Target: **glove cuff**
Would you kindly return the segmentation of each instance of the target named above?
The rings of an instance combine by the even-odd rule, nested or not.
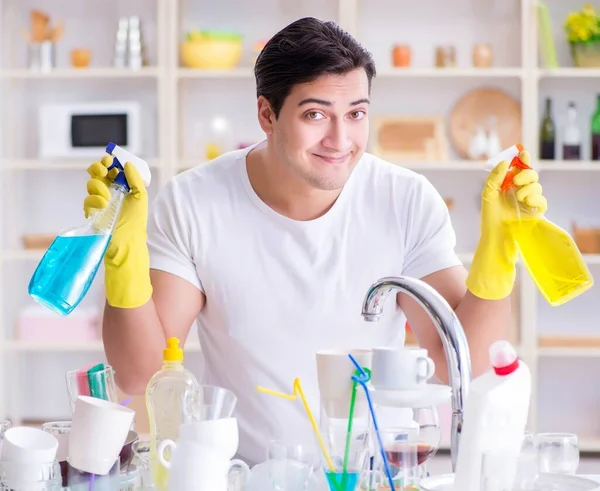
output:
[[[105,256],[105,291],[108,304],[113,307],[122,308],[136,308],[144,305],[151,299],[153,290],[150,278],[149,261],[149,253],[144,240],[143,244],[139,244],[134,247],[130,245],[120,249],[117,254],[119,261],[115,262]]]
[[[512,243],[507,243],[505,247],[497,248],[491,248],[484,243],[480,243],[473,258],[466,281],[467,288],[474,296],[487,300],[499,300],[508,297],[511,293],[514,286],[516,275],[516,263],[517,257],[516,246]]]

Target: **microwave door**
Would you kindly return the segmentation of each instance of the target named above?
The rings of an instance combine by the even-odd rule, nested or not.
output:
[[[74,149],[91,149],[104,148],[108,142],[112,142],[124,148],[128,147],[129,143],[126,113],[116,114],[75,114],[71,116],[71,144]]]

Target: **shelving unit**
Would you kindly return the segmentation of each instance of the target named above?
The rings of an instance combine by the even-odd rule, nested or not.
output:
[[[49,345],[45,343],[15,341],[13,334],[17,310],[32,303],[23,290],[42,252],[20,249],[19,236],[31,222],[39,221],[52,230],[79,223],[88,160],[41,161],[35,154],[35,135],[29,135],[29,128],[35,125],[35,103],[59,93],[61,100],[117,96],[141,100],[150,107],[144,122],[144,138],[155,179],[150,196],[177,173],[203,162],[200,149],[189,143],[202,130],[194,124],[222,114],[234,121],[239,141],[251,142],[261,137],[255,115],[254,77],[249,57],[235,70],[195,70],[179,66],[178,44],[189,27],[238,29],[246,33],[246,46],[268,37],[295,18],[308,15],[336,20],[375,54],[378,72],[373,88],[373,115],[387,111],[402,114],[447,114],[458,98],[471,89],[484,86],[502,88],[522,102],[522,141],[531,152],[550,202],[549,219],[567,228],[574,219],[593,220],[599,209],[600,162],[537,162],[538,130],[544,94],[560,94],[561,98],[599,93],[600,69],[570,68],[567,58],[561,58],[561,68],[548,70],[539,66],[534,0],[455,0],[443,5],[438,2],[343,0],[301,3],[290,0],[264,0],[249,7],[240,0],[215,2],[183,0],[108,0],[101,11],[74,10],[74,0],[50,0],[42,8],[68,20],[59,68],[45,75],[25,69],[23,40],[18,35],[35,0],[3,0],[0,4],[1,45],[0,86],[2,101],[0,168],[0,275],[0,419],[7,416],[15,419],[65,416],[63,373],[67,370],[102,356],[102,342]],[[540,334],[593,333],[599,311],[591,298],[598,298],[598,286],[570,305],[549,311],[521,264],[518,269],[518,344],[521,357],[531,366],[534,382],[529,429],[575,431],[581,437],[581,451],[600,451],[600,427],[590,415],[589,421],[569,417],[569,407],[562,397],[549,405],[548,372],[558,385],[565,384],[579,394],[589,386],[578,386],[600,363],[600,348],[539,347]],[[426,175],[443,195],[457,198],[451,213],[458,237],[457,250],[468,268],[478,237],[479,197],[485,174],[482,162],[464,161],[452,153],[448,162],[394,162]],[[112,36],[119,15],[142,13],[142,29],[147,28],[150,65],[138,71],[110,68]],[[470,68],[470,46],[475,42],[492,42],[498,57],[494,68]],[[389,52],[393,43],[410,41],[415,47],[414,67],[402,69],[391,68]],[[98,52],[89,69],[68,69],[67,49],[93,43]],[[459,57],[458,68],[431,68],[435,44],[457,44]],[[563,42],[560,27],[565,9],[580,9],[582,0],[549,0],[550,11],[561,17],[554,18],[556,44]],[[69,25],[82,24],[94,16],[96,20],[83,40],[81,26],[70,36]],[[199,346],[192,338],[186,346],[192,368],[198,360]],[[596,277],[600,272],[600,254],[585,256]],[[47,388],[37,393],[21,390],[42,379]],[[69,201],[55,210],[47,200],[53,195]],[[589,415],[599,410],[595,401],[584,399]],[[102,285],[100,277],[91,296],[100,302]],[[586,135],[588,115],[582,113],[580,123]],[[26,371],[19,381],[14,379],[17,369]],[[554,107],[557,121],[562,107]],[[28,103],[22,115],[19,104]]]

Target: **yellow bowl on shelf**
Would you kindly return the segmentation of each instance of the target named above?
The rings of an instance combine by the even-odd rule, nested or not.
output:
[[[185,67],[199,69],[232,69],[238,64],[241,58],[243,50],[242,36],[236,33],[217,31],[196,31],[188,33],[186,41],[182,43],[180,48],[181,60]]]

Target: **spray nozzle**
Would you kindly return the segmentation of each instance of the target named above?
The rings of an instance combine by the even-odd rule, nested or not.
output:
[[[527,169],[532,169],[529,165],[521,160],[519,156],[524,149],[523,144],[519,143],[501,152],[488,160],[484,166],[485,169],[489,171],[493,170],[498,164],[504,161],[510,161],[509,169],[501,186],[501,191],[505,191],[509,189],[513,186],[513,178],[520,170]]]
[[[111,142],[106,146],[106,153],[113,157],[113,162],[107,170],[111,170],[116,167],[119,171],[118,175],[115,177],[114,182],[123,186],[129,191],[130,187],[126,179],[124,171],[124,166],[128,161],[135,166],[146,187],[150,186],[151,178],[151,173],[148,164],[143,160],[115,144]]]

